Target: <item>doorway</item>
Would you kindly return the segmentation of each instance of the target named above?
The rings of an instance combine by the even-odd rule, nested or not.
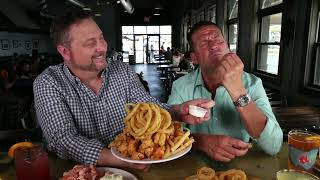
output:
[[[147,38],[148,42],[147,40],[148,53],[149,57],[147,57],[147,62],[150,63],[156,63],[155,58],[155,56],[159,56],[159,46],[160,36],[158,35],[148,35]]]
[[[155,63],[155,59],[154,57],[159,55],[159,46],[160,36],[158,35],[134,35],[135,52],[136,62],[137,63],[147,63],[147,64],[151,63]]]
[[[160,54],[160,44],[165,50],[167,47],[171,47],[171,26],[167,25],[162,25],[158,26],[122,26],[122,40],[123,62],[129,62],[129,56],[133,56],[135,60],[135,63],[156,63],[155,57]]]

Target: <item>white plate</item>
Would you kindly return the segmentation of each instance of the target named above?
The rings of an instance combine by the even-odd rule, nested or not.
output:
[[[149,159],[137,160],[130,159],[124,156],[113,147],[111,149],[112,154],[119,159],[123,160],[124,161],[132,163],[147,164],[160,163],[170,161],[178,158],[184,155],[190,151],[192,146],[193,145],[191,145],[186,148],[178,153],[175,154],[164,159],[156,160]]]
[[[138,180],[134,175],[128,172],[121,169],[114,168],[104,167],[97,167],[97,171],[100,172],[104,172],[108,171],[113,173],[119,175],[123,176],[123,180]]]

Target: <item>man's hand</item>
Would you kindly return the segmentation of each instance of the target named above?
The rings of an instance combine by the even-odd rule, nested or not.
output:
[[[210,110],[214,105],[214,101],[206,99],[197,99],[193,100],[190,100],[178,105],[173,105],[170,111],[174,118],[172,119],[177,119],[184,122],[188,124],[199,124],[205,121],[209,120],[210,116]],[[189,114],[189,105],[193,105],[201,107],[207,110],[207,112],[203,118],[196,117]]]
[[[222,135],[216,135],[200,134],[197,134],[193,135],[195,139],[195,148],[200,150],[204,152],[213,159],[219,161],[228,162],[237,156],[242,156],[246,154],[249,148],[253,147],[252,146],[251,144],[228,136]]]
[[[242,80],[243,71],[244,65],[241,60],[236,54],[232,53],[229,53],[224,56],[223,57],[221,61],[221,65],[218,69],[218,72],[221,76],[221,82],[228,92],[233,100],[234,101],[236,101],[240,96],[245,94],[247,93],[243,83]]]
[[[113,156],[110,150],[105,148],[101,151],[99,158],[98,159],[97,165],[103,166],[107,166],[123,168],[128,168],[137,169],[146,172],[149,170],[150,166],[151,165],[145,164],[141,164],[129,163],[121,160]]]

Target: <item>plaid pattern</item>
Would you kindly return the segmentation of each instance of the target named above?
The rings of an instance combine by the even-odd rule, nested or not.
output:
[[[124,108],[125,104],[131,102],[151,102],[159,104],[164,108],[169,109],[169,105],[161,103],[145,91],[136,74],[127,64],[116,61],[108,64],[108,66],[102,74],[104,81],[98,96],[82,83],[79,78],[72,75],[66,65],[61,64],[47,68],[42,74],[37,77],[34,83],[34,90],[35,106],[39,123],[46,139],[48,143],[48,149],[55,152],[60,158],[67,159],[72,159],[79,162],[87,164],[96,164],[98,156],[103,148],[107,146],[124,127],[123,119],[126,115]]]

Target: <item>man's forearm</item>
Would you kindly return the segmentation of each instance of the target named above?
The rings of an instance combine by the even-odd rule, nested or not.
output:
[[[105,148],[103,148],[99,156],[97,161],[97,165],[104,166],[109,164],[110,162],[110,156],[112,156],[112,155],[109,149]]]
[[[259,137],[261,133],[264,129],[266,125],[267,121],[267,117],[263,113],[256,105],[252,100],[247,106],[243,107],[237,107],[237,109],[243,122],[245,127],[250,135],[254,138],[259,138]]]
[[[202,145],[204,144],[203,140],[205,136],[207,136],[206,134],[202,134],[196,133],[198,134],[192,134],[192,138],[193,137],[195,141],[193,146],[194,146],[195,149],[199,150],[203,150],[204,146]]]

